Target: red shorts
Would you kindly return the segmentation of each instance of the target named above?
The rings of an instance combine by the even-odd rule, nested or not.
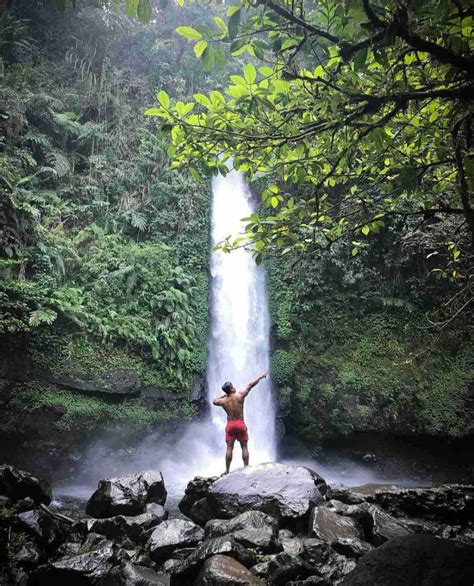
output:
[[[227,422],[225,433],[225,441],[227,442],[237,440],[240,442],[243,441],[248,441],[248,430],[246,425],[243,420],[231,420]]]

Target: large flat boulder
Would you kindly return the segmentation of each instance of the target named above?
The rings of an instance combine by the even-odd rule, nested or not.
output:
[[[163,560],[177,549],[182,548],[194,547],[204,539],[204,530],[191,521],[180,519],[172,519],[163,522],[153,531],[147,545],[150,557],[153,561],[158,562]]]
[[[344,578],[341,586],[366,586],[370,584],[382,586],[470,586],[474,581],[474,547],[457,542],[426,535],[411,535],[404,537],[396,538],[373,550],[362,557],[353,571]]]
[[[350,517],[344,517],[325,507],[315,507],[311,512],[308,531],[309,537],[315,537],[328,542],[344,538],[361,540],[364,539],[364,532],[361,525],[357,520]]]
[[[326,488],[325,482],[316,472],[301,466],[291,466],[275,463],[268,463],[263,465],[244,467],[220,478],[210,486],[207,496],[211,509],[215,512],[217,517],[230,518],[250,510],[259,510],[276,518],[288,521],[294,521],[306,518],[314,506],[324,502],[323,494]]]
[[[202,568],[197,579],[193,586],[236,586],[240,585],[251,586],[258,586],[264,584],[258,577],[251,573],[248,569],[235,559],[231,557],[218,554],[207,559]]]
[[[146,471],[123,477],[103,480],[99,482],[97,490],[93,494],[87,504],[86,513],[92,517],[101,518],[111,517],[117,515],[137,515],[143,513],[148,503],[165,504],[167,493],[161,472]]]
[[[0,468],[0,494],[9,498],[13,504],[22,499],[29,497],[33,500],[36,505],[43,503],[47,505],[52,501],[52,494],[51,487],[48,482],[37,478],[27,472],[18,469],[9,465],[2,465]]]

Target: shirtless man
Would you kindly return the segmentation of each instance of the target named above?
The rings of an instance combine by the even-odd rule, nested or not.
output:
[[[263,373],[255,380],[251,382],[241,391],[236,390],[231,382],[227,382],[221,387],[225,394],[213,400],[213,405],[222,407],[225,411],[227,415],[227,424],[225,432],[225,437],[227,445],[226,456],[226,473],[228,473],[232,459],[235,440],[238,440],[242,449],[242,458],[245,466],[249,465],[249,454],[247,445],[248,441],[248,430],[244,420],[244,402],[251,389],[257,385],[262,379],[266,378],[267,373]]]

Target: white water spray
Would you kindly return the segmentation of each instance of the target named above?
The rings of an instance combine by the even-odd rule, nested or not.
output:
[[[229,253],[213,252],[211,258],[211,322],[207,376],[209,399],[215,432],[223,445],[224,431],[226,420],[223,410],[212,406],[212,399],[221,392],[223,382],[231,381],[237,389],[241,389],[262,372],[269,370],[269,322],[264,269],[257,266],[251,254],[242,248]],[[243,231],[242,218],[250,216],[253,212],[251,195],[242,175],[231,170],[225,177],[219,176],[213,180],[212,229],[212,241],[213,247],[230,235],[234,237]],[[275,456],[275,411],[271,391],[270,378],[263,380],[252,390],[245,403],[245,418],[249,431],[250,464],[254,464],[273,460]],[[239,448],[233,459],[240,459]]]

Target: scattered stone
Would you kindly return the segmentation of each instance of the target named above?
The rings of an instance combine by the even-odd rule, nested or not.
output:
[[[237,531],[248,529],[269,529],[275,537],[278,529],[278,523],[274,518],[259,511],[247,511],[229,520],[224,520],[214,519],[209,521],[205,526],[206,537],[214,538],[215,537],[231,534]]]
[[[279,553],[269,563],[269,571],[267,577],[268,582],[276,586],[286,586],[290,581],[301,580],[313,575],[319,575],[319,572],[315,568],[299,557],[285,553]]]
[[[37,478],[26,472],[9,465],[2,465],[0,468],[0,494],[9,498],[14,503],[26,497],[31,497],[36,505],[43,503],[47,505],[52,501],[52,493],[51,488],[48,482]]]
[[[323,493],[326,488],[325,481],[315,472],[301,466],[290,466],[274,463],[269,463],[256,466],[244,467],[222,477],[210,486],[207,498],[212,510],[216,512],[219,517],[230,518],[249,510],[258,510],[285,521],[296,521],[307,517],[313,506],[324,503]]]
[[[105,537],[123,542],[127,538],[136,543],[141,543],[145,540],[151,529],[163,522],[162,517],[158,517],[151,513],[146,512],[139,515],[133,516],[129,516],[119,515],[102,519],[89,519],[87,522],[88,530],[105,536]],[[157,508],[161,505],[155,505]]]
[[[17,516],[17,524],[18,528],[33,537],[37,543],[46,548],[57,547],[66,539],[69,528],[60,523],[44,512],[40,510],[32,510],[21,513]]]
[[[112,517],[116,515],[136,515],[144,512],[147,503],[156,503],[164,506],[167,494],[161,472],[147,471],[123,477],[100,481],[97,489],[88,501],[86,512],[90,516],[98,518]]]
[[[145,513],[151,514],[158,518],[160,522],[168,519],[169,513],[162,505],[153,502],[149,503],[145,506]]]
[[[231,536],[225,536],[207,540],[197,547],[195,551],[171,570],[171,585],[181,586],[192,580],[197,574],[200,568],[205,561],[213,555],[222,554],[233,558],[237,560],[247,568],[254,566],[257,560],[255,553],[245,548],[241,545]]]
[[[278,531],[278,538],[281,542],[282,539],[290,539],[295,537],[295,534],[291,531],[288,529],[282,529]]]
[[[236,586],[240,584],[248,586],[255,586],[264,584],[261,580],[234,558],[224,555],[217,554],[207,559],[202,567],[197,579],[193,585],[198,586]]]
[[[282,547],[283,551],[291,555],[300,555],[304,550],[304,543],[305,539],[300,537],[292,537],[290,538],[282,538],[278,540]]]
[[[474,547],[453,541],[441,539],[426,535],[410,535],[391,540],[362,557],[356,567],[342,582],[342,586],[365,586],[372,584],[387,586],[417,586],[421,585],[426,586],[463,586],[474,583]]]
[[[206,498],[209,488],[217,479],[217,477],[211,477],[207,478],[201,477],[196,477],[189,482],[185,490],[185,493],[178,506],[179,510],[186,516],[190,517],[192,506],[201,499]]]
[[[38,568],[33,577],[32,583],[39,586],[49,586],[53,584],[94,584],[108,575],[117,561],[117,548],[111,541],[105,540],[101,540],[92,550],[80,554],[61,558],[56,561]]]
[[[319,566],[325,564],[333,554],[328,542],[315,538],[304,539],[302,556],[307,562],[314,566]]]
[[[148,542],[149,555],[154,562],[159,562],[172,553],[175,549],[195,546],[204,539],[204,530],[189,520],[177,519],[172,519],[163,522],[153,531]]]
[[[345,538],[341,538],[331,542],[332,548],[338,553],[344,556],[357,559],[364,555],[373,549],[373,546],[367,542],[356,539]]]
[[[352,490],[345,486],[336,484],[334,485],[328,486],[326,497],[329,501],[333,499],[341,502],[348,505],[359,504],[365,501],[366,497],[362,494]]]
[[[205,525],[208,521],[212,519],[214,515],[208,503],[206,498],[203,497],[195,502],[191,507],[189,515],[192,521],[200,525]]]
[[[14,555],[15,562],[21,566],[26,567],[33,567],[37,565],[40,561],[41,555],[37,547],[34,543],[30,541],[25,541],[21,547]]]
[[[98,586],[169,586],[170,582],[170,577],[165,574],[159,574],[149,567],[145,567],[133,564],[125,560],[121,565],[115,568],[104,578],[98,582]]]
[[[276,553],[282,550],[282,545],[275,537],[275,532],[268,528],[261,528],[259,529],[242,529],[231,534],[235,539],[239,543],[245,547],[257,550],[257,552],[264,554]]]
[[[342,538],[357,539],[359,540],[364,539],[364,533],[362,528],[358,521],[354,519],[340,515],[325,507],[315,507],[312,511],[310,516],[308,533],[310,537],[316,537],[329,542]]]

